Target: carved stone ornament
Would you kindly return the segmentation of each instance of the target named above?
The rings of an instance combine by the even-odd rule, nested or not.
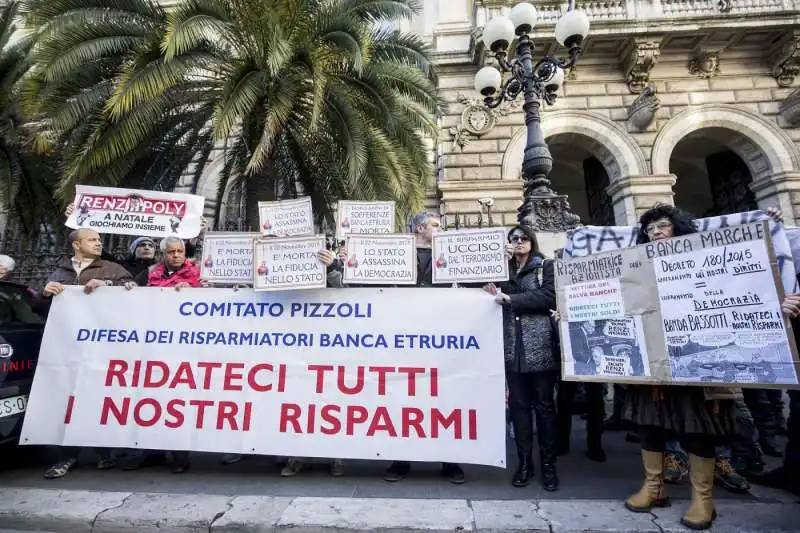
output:
[[[638,94],[642,92],[648,84],[651,72],[658,60],[660,55],[660,48],[661,44],[660,40],[642,40],[634,39],[627,54],[624,65],[624,71],[628,87],[631,93]]]
[[[713,51],[699,51],[688,62],[688,69],[689,73],[705,79],[714,77],[720,73],[719,60],[719,52]]]
[[[472,137],[480,137],[490,131],[494,126],[498,117],[507,115],[520,109],[521,103],[517,100],[504,102],[496,109],[487,109],[480,100],[459,94],[457,100],[466,106],[461,116],[460,123],[448,130],[453,137],[453,149],[462,149],[468,145]]]
[[[770,63],[772,70],[772,74],[777,81],[779,86],[785,88],[791,87],[794,81],[794,78],[800,74],[800,31],[793,31],[786,39],[780,42],[770,55]]]
[[[644,130],[653,122],[656,112],[660,107],[660,101],[658,97],[656,88],[652,85],[648,85],[630,106],[628,110],[628,119],[631,124],[639,130]]]
[[[782,101],[779,107],[779,116],[788,122],[792,126],[797,126],[800,122],[800,89],[796,89]]]

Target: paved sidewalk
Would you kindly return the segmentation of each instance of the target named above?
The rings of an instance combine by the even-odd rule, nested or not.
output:
[[[474,501],[463,499],[443,499],[413,500],[407,499],[241,496],[83,491],[39,489],[3,489],[0,501],[0,530],[8,529],[65,533],[263,533],[286,530],[295,533],[338,533],[371,531],[394,532],[424,531],[437,532],[615,532],[628,531],[661,533],[686,530],[680,526],[679,519],[689,502],[677,500],[672,508],[643,514],[629,513],[617,500]],[[715,532],[777,532],[800,531],[800,507],[797,503],[775,502],[720,501],[717,505],[719,517],[714,528]]]

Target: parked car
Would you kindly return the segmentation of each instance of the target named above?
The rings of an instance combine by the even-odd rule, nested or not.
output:
[[[36,366],[46,319],[46,309],[25,286],[0,280],[0,444],[16,443],[19,437]]]

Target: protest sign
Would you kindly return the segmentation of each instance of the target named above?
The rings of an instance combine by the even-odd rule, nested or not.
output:
[[[338,201],[336,236],[337,240],[344,240],[349,234],[392,234],[395,230],[395,202],[374,202]]]
[[[796,271],[786,230],[783,224],[778,224],[768,217],[767,213],[761,210],[698,219],[695,221],[700,232],[764,221],[769,221],[771,241],[775,254],[784,291],[793,292],[796,285]],[[637,241],[638,227],[624,226],[583,226],[567,232],[567,241],[563,256],[565,259],[584,256],[600,252],[635,246]]]
[[[103,287],[87,297],[78,286],[55,297],[47,323],[22,434],[21,443],[313,457],[452,462],[505,466],[504,375],[501,308],[481,290],[394,288],[336,289],[265,294],[248,289],[191,289],[179,291],[144,288]]]
[[[724,385],[797,388],[800,365],[789,321],[781,313],[780,305],[783,294],[767,223],[762,222],[713,230],[590,255],[582,258],[556,262],[556,284],[558,305],[561,315],[563,371],[565,380],[574,380],[695,385]]]
[[[262,235],[283,237],[313,235],[315,232],[311,198],[306,197],[296,199],[279,201],[258,202],[260,228]]]
[[[252,262],[253,258],[254,241],[261,235],[257,233],[207,232],[204,236],[201,269],[201,279],[214,283],[233,284],[251,284],[253,280]]]
[[[509,278],[508,265],[506,230],[502,228],[485,228],[442,232],[433,237],[432,250],[434,261],[432,276],[434,284],[460,282],[484,282],[505,281]]]
[[[258,239],[254,241],[253,256],[253,288],[259,291],[273,291],[324,288],[327,280],[326,265],[320,261],[317,255],[319,251],[325,249],[325,236],[314,236],[313,237],[279,238]]]
[[[194,195],[143,190],[77,185],[74,203],[74,210],[67,219],[66,226],[75,229],[93,229],[100,233],[109,234],[161,237],[174,236],[184,239],[195,238],[200,232],[205,201],[203,197]]]
[[[347,237],[346,246],[348,256],[345,262],[343,274],[343,283],[348,284],[415,285],[417,281],[417,267],[415,241],[414,235],[399,234],[395,235],[351,235]]]

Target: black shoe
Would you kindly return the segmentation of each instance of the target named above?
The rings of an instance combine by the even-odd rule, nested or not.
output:
[[[557,491],[559,486],[559,482],[554,464],[542,464],[542,483],[544,490],[549,492],[553,492]]]
[[[517,469],[512,478],[511,484],[515,487],[521,488],[527,486],[534,475],[534,468],[532,460],[529,458],[520,458]]]
[[[597,462],[607,462],[607,455],[602,447],[595,446],[589,448],[586,453],[587,457],[591,460]]]
[[[464,473],[462,469],[458,464],[452,463],[443,463],[442,466],[441,475],[447,479],[450,483],[457,484],[461,484],[465,483],[465,477]]]
[[[410,471],[410,464],[406,462],[393,462],[387,470],[386,470],[384,478],[386,482],[396,482],[404,478]]]
[[[783,454],[779,447],[772,438],[763,438],[760,442],[762,450],[764,454],[769,456],[778,458],[783,457]]]
[[[125,471],[131,471],[141,468],[164,465],[165,461],[165,455],[162,453],[137,453],[122,465],[121,469]]]
[[[771,470],[751,477],[750,481],[759,485],[782,490],[788,491],[796,496],[800,496],[800,480],[792,480],[783,466]]]

